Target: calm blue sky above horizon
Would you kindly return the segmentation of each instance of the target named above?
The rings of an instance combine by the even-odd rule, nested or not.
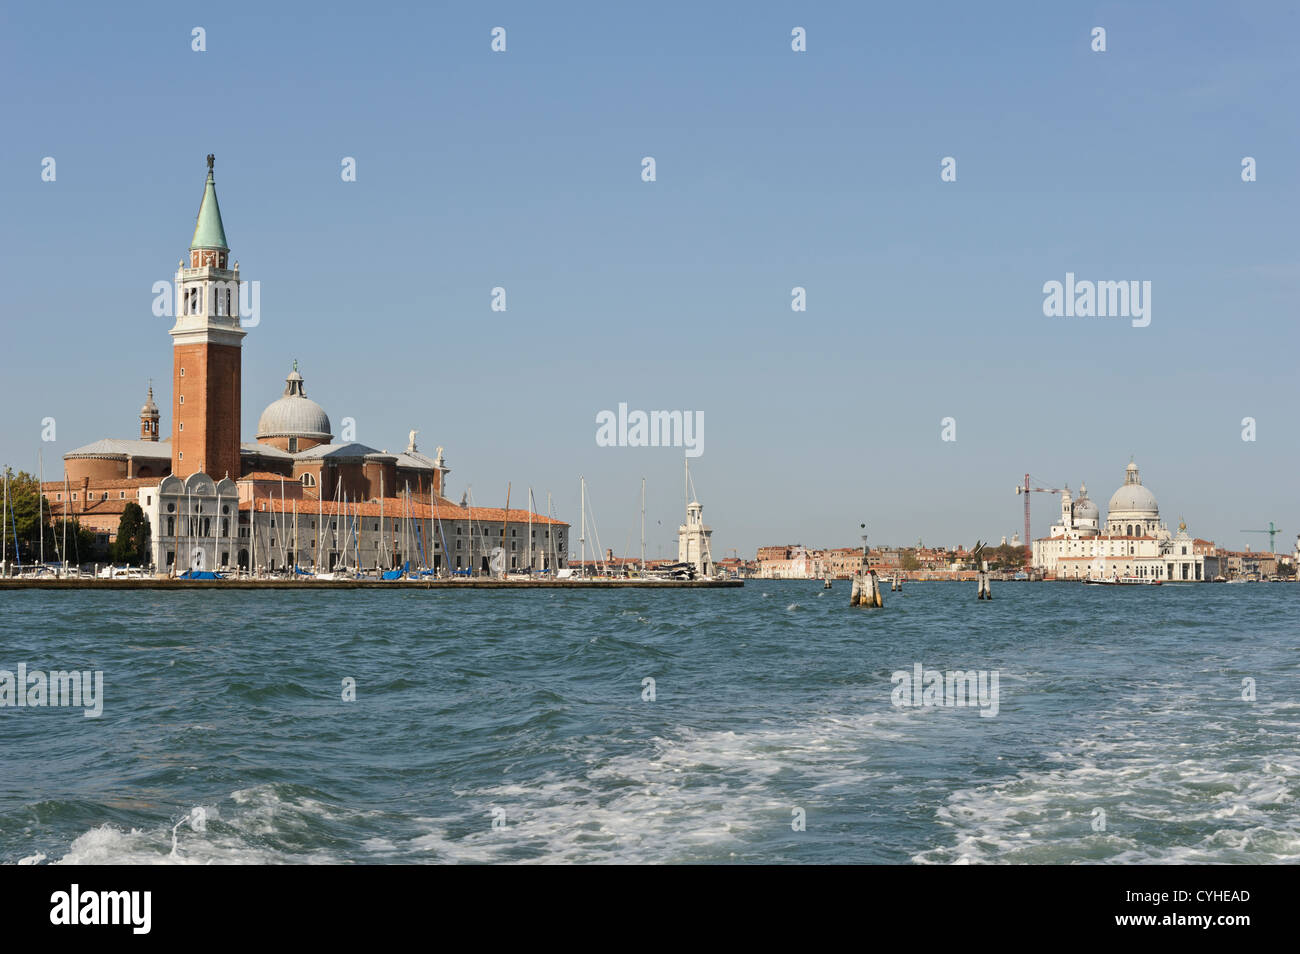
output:
[[[951,4],[254,4],[6,5],[0,42],[4,138],[0,156],[0,275],[6,286],[0,462],[58,477],[62,453],[105,436],[132,437],[149,377],[170,430],[170,321],[151,315],[153,282],[170,280],[191,236],[210,151],[229,242],[244,278],[261,281],[261,323],[244,339],[242,417],[247,441],[294,359],[334,425],[352,416],[360,442],[396,451],[415,427],[423,450],[445,446],[455,499],[469,484],[483,506],[552,492],[559,517],[578,523],[578,475],[586,475],[601,544],[621,553],[638,548],[640,478],[647,477],[649,555],[672,555],[683,506],[681,450],[596,446],[596,413],[618,408],[702,410],[705,452],[690,466],[719,557],[765,544],[856,545],[863,522],[875,543],[967,544],[1019,531],[1023,505],[1012,489],[1028,471],[1040,486],[1087,485],[1103,509],[1133,454],[1167,521],[1234,548],[1267,546],[1267,537],[1238,532],[1276,522],[1290,551],[1300,519],[1292,482],[1300,456],[1293,367],[1300,259],[1294,234],[1300,149],[1296,120],[1298,7],[1281,3]],[[1043,316],[1044,282],[1077,278],[1152,282],[1151,323]],[[1034,535],[1046,534],[1059,499],[1035,494]],[[957,182],[940,182],[942,157],[957,158]],[[1257,159],[1258,182],[1241,182],[1242,157]],[[507,288],[507,312],[489,309],[492,287]],[[792,287],[807,288],[807,312],[791,312]],[[807,53],[790,50],[792,27],[807,29]],[[40,442],[42,418],[57,419],[57,442]],[[641,157],[656,158],[657,182],[641,181]],[[507,52],[489,49],[494,26],[507,28]],[[1107,29],[1107,52],[1090,50],[1092,27]],[[341,181],[342,157],[356,157],[357,182]],[[192,27],[205,28],[207,52],[191,51]],[[941,419],[955,417],[957,441],[941,441]],[[1242,441],[1242,418],[1256,418],[1257,440]],[[56,182],[40,179],[45,156],[57,160]]]

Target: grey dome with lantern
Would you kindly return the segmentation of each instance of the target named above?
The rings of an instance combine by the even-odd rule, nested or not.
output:
[[[298,372],[296,360],[293,369],[287,377],[283,396],[266,407],[259,418],[257,439],[280,438],[303,438],[321,442],[332,441],[331,425],[327,414],[320,405],[306,397],[303,376]]]
[[[1110,520],[1118,516],[1153,517],[1158,516],[1158,507],[1156,499],[1152,493],[1142,485],[1137,465],[1131,461],[1126,469],[1125,482],[1110,498],[1108,509]]]

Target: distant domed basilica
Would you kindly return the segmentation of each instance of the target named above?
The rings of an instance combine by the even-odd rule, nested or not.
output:
[[[1145,581],[1200,581],[1212,579],[1219,570],[1213,542],[1190,537],[1183,523],[1174,535],[1161,520],[1155,495],[1143,485],[1137,464],[1130,461],[1125,470],[1124,482],[1110,497],[1105,524],[1101,523],[1098,507],[1089,497],[1085,483],[1074,497],[1067,486],[1061,492],[1060,521],[1051,528],[1049,537],[1032,541],[1033,565],[1051,579],[1133,579]]]

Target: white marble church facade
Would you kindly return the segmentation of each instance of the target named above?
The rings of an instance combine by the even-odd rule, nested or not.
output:
[[[1033,566],[1049,578],[1068,580],[1125,578],[1166,582],[1196,582],[1212,580],[1220,571],[1212,542],[1190,537],[1183,523],[1174,535],[1161,520],[1155,496],[1143,485],[1136,464],[1131,462],[1126,469],[1124,483],[1110,498],[1106,520],[1102,523],[1097,505],[1089,498],[1084,484],[1076,497],[1067,488],[1062,492],[1060,520],[1051,528],[1049,536],[1032,542]]]

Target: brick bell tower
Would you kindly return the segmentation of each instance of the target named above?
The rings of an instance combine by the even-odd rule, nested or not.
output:
[[[187,263],[182,262],[174,280],[179,293],[176,322],[170,331],[174,344],[172,439],[172,474],[182,478],[202,471],[218,481],[225,476],[240,477],[241,356],[242,340],[246,332],[240,327],[238,262],[229,268],[229,253],[214,184],[214,155],[207,155],[207,178]]]
[[[140,419],[140,440],[155,442],[159,441],[159,410],[154,400],[152,384],[150,380],[147,399],[141,410]]]

